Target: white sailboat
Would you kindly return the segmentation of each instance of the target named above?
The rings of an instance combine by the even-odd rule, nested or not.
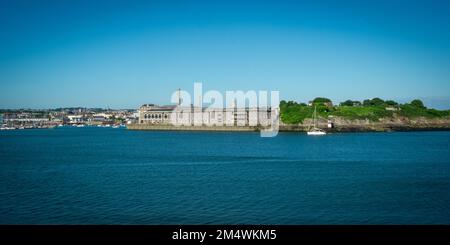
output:
[[[323,130],[317,127],[317,119],[316,110],[316,106],[314,107],[313,118],[313,126],[311,129],[311,124],[307,132],[307,135],[326,135],[326,132]]]

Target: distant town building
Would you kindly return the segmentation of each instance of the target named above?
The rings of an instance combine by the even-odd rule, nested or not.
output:
[[[68,119],[70,124],[79,124],[84,123],[88,120],[83,116],[85,115],[68,115],[67,117]]]
[[[327,125],[328,128],[333,128],[334,126],[334,122],[333,124],[332,120],[328,120]]]
[[[4,123],[19,123],[38,122],[48,122],[49,120],[49,118],[47,116],[37,115],[30,113],[17,113],[19,114],[13,113],[8,113],[3,115],[3,119],[2,119]]]
[[[98,122],[103,122],[109,120],[113,117],[113,115],[104,113],[95,113],[97,114],[93,114],[91,118],[90,117],[91,121]]]

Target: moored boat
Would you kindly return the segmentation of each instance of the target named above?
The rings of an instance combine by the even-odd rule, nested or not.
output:
[[[326,131],[322,129],[318,128],[316,108],[316,106],[314,107],[313,118],[313,125],[311,129],[311,125],[307,132],[307,135],[311,135],[315,136],[326,135]]]

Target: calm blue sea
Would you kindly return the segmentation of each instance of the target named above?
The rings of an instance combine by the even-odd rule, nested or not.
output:
[[[90,127],[5,131],[0,131],[0,224],[298,224],[450,224],[450,132],[415,132],[331,134],[324,137],[313,137],[298,133],[280,133],[276,138],[260,138],[258,133],[167,132],[131,131],[120,129]]]

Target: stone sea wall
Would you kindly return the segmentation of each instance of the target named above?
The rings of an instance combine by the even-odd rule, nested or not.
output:
[[[132,130],[144,130],[167,131],[225,131],[240,131],[245,132],[254,131],[258,131],[259,129],[258,127],[240,126],[231,127],[229,126],[185,126],[163,125],[140,124],[129,124],[128,126],[127,124],[127,129]]]
[[[361,120],[352,120],[341,118],[332,118],[333,128],[328,128],[328,120],[322,119],[318,119],[318,126],[328,132],[369,132],[404,131],[438,130],[450,130],[450,118],[439,118],[435,119],[423,118],[410,119],[406,118],[385,118],[379,121]],[[231,131],[242,132],[259,131],[261,127],[239,126],[232,127],[228,126],[184,126],[162,125],[138,124],[130,124],[126,127],[131,130],[144,130],[167,131]],[[279,131],[283,132],[303,132],[307,130],[311,124],[311,119],[306,119],[303,124],[296,125],[280,123]]]

